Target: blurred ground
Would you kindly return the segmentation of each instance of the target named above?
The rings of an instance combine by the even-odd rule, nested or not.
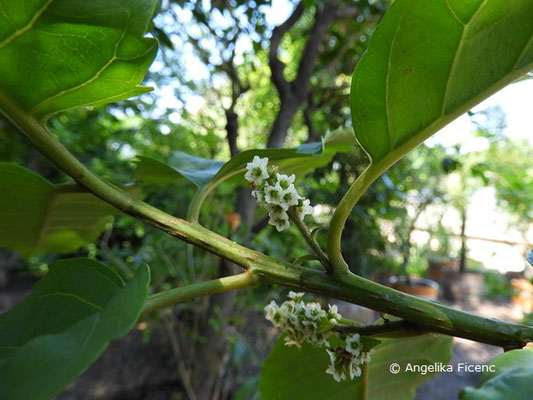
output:
[[[418,388],[417,393],[416,400],[443,400],[458,399],[459,393],[464,386],[475,386],[479,379],[481,373],[457,372],[455,367],[453,373],[440,374],[430,380]],[[470,364],[477,364],[481,365],[490,363],[492,359],[503,352],[501,348],[483,344],[459,338],[454,338],[453,360],[449,363],[456,366],[461,362],[466,362]],[[499,319],[510,322],[518,322],[521,318],[522,314],[512,303],[498,303],[480,300],[469,304],[465,304],[457,303],[448,305],[470,312],[487,317]]]

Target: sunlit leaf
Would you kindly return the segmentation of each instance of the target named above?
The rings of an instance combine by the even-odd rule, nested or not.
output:
[[[139,85],[157,50],[156,39],[143,37],[157,4],[157,0],[33,0],[29,1],[11,0],[1,0],[0,30],[0,93],[11,100],[22,110],[41,120],[45,120],[50,116],[62,110],[83,106],[108,103],[143,93],[151,89]]]
[[[14,400],[38,400],[51,398],[88,367],[106,347],[110,341],[123,335],[132,328],[138,317],[148,291],[149,271],[146,265],[140,266],[134,278],[126,283],[109,267],[86,258],[60,260],[50,266],[50,271],[36,286],[29,296],[11,310],[0,315],[0,398]]]
[[[351,99],[353,123],[358,141],[372,159],[372,163],[380,165],[380,171],[388,167],[442,127],[501,88],[533,69],[533,2],[529,0],[508,1],[504,0],[436,0],[432,1],[398,0],[393,2],[372,38],[367,51],[357,64],[352,80]]]

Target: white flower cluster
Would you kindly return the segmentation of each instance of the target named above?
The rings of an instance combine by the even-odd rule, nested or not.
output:
[[[313,207],[310,206],[310,201],[300,196],[294,186],[295,174],[290,175],[280,174],[268,168],[268,158],[261,158],[255,155],[251,163],[247,163],[245,178],[253,187],[252,195],[256,199],[258,204],[267,210],[269,214],[269,224],[274,225],[279,232],[289,228],[290,225],[288,213],[289,207],[294,207],[299,218],[302,219],[308,214],[313,213]]]
[[[270,321],[277,327],[286,332],[285,344],[289,346],[295,346],[300,348],[303,343],[307,342],[316,347],[330,347],[328,339],[332,332],[328,331],[320,333],[318,329],[321,324],[328,321],[335,324],[342,318],[337,309],[337,305],[329,306],[328,311],[324,310],[319,303],[305,303],[302,299],[304,293],[297,293],[290,291],[289,296],[290,300],[285,302],[280,306],[274,301],[265,307],[266,319]]]
[[[325,373],[332,375],[335,381],[340,382],[344,380],[349,376],[351,380],[361,375],[361,365],[370,362],[370,356],[368,352],[363,352],[363,346],[360,340],[360,337],[358,333],[346,336],[344,340],[347,346],[343,347],[336,347],[330,350],[326,350],[330,359],[330,364]]]
[[[324,310],[319,303],[305,303],[302,299],[305,293],[297,293],[290,291],[289,296],[290,300],[285,302],[280,306],[274,301],[265,307],[266,318],[285,333],[285,345],[301,347],[303,343],[308,343],[315,347],[325,347],[330,359],[330,364],[326,370],[338,382],[344,380],[349,376],[351,380],[361,375],[361,364],[370,362],[370,356],[368,352],[364,352],[359,334],[348,335],[334,332],[326,327],[331,324],[336,325],[340,323],[342,317],[339,313],[336,305],[328,305],[328,311]],[[345,346],[331,346],[330,341],[333,335],[342,340]]]

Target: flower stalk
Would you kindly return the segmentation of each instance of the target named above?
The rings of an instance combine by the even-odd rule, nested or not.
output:
[[[289,209],[288,214],[290,219],[295,225],[301,233],[303,237],[309,246],[317,256],[320,262],[328,273],[333,273],[331,265],[326,254],[322,250],[318,243],[314,238],[308,228],[303,222],[298,215],[293,209]]]

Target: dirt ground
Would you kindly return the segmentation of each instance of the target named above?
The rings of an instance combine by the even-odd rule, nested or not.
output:
[[[155,324],[150,335],[150,340],[146,341],[146,336],[141,329],[135,329],[123,338],[112,343],[96,362],[61,394],[57,396],[58,400],[186,400],[178,382],[177,364],[171,351],[168,339],[162,327]],[[417,391],[416,400],[444,400],[457,399],[460,391],[466,385],[476,386],[480,374],[455,372],[438,375],[419,387]],[[471,364],[485,364],[503,351],[499,348],[456,338],[454,342],[454,356],[451,364],[456,365],[461,362],[467,362]],[[521,318],[521,313],[511,303],[497,303],[471,298],[467,304],[455,303],[448,305],[485,316],[515,322]],[[9,290],[0,290],[0,311],[8,309],[20,301],[32,285],[31,280],[10,285]],[[373,311],[345,303],[341,305],[340,310],[345,315],[363,322],[371,322],[377,317]],[[260,347],[258,355],[265,356],[272,341],[265,334],[262,338],[251,338],[251,345]],[[251,366],[248,371],[248,375],[259,374],[259,366]]]

